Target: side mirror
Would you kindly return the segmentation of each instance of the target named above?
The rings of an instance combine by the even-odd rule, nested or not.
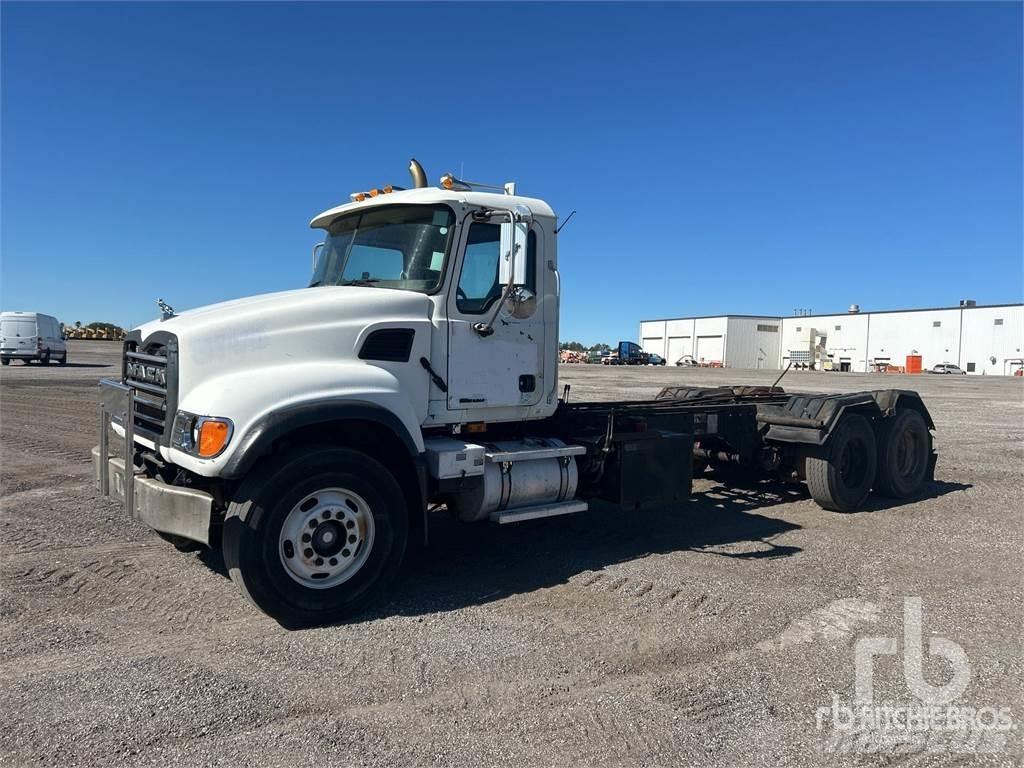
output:
[[[527,243],[529,230],[532,223],[532,212],[526,205],[517,205],[510,213],[510,221],[503,222],[500,226],[500,241],[499,284],[504,285],[525,286],[527,281]]]

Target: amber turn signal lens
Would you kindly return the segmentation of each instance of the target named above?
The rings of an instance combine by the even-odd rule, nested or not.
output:
[[[379,189],[374,188],[369,191],[369,193],[370,197],[374,197],[378,196],[380,193]]]
[[[444,175],[441,179],[441,185],[446,189],[451,190],[454,185],[454,178],[450,175]]]
[[[356,201],[361,202],[365,200],[367,196],[363,193],[358,193],[354,196]]]
[[[212,457],[220,453],[227,444],[230,433],[230,428],[228,423],[224,421],[206,420],[201,425],[199,430],[198,455],[205,458]]]
[[[388,185],[383,188],[383,191],[385,194],[393,192],[393,187],[390,185]]]

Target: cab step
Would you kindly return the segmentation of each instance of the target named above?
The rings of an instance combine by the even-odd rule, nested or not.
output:
[[[506,510],[495,511],[491,515],[491,520],[500,524],[507,524],[586,511],[589,507],[586,502],[578,500],[568,500],[563,502],[548,504],[542,504]]]

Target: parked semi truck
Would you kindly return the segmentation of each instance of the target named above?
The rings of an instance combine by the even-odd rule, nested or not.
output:
[[[220,547],[233,580],[255,605],[288,627],[336,623],[381,597],[412,542],[425,542],[430,515],[443,509],[464,522],[508,524],[557,515],[582,514],[595,499],[618,504],[634,525],[643,525],[642,507],[676,503],[690,493],[694,466],[722,465],[805,485],[824,510],[856,511],[874,494],[900,498],[915,495],[935,471],[931,417],[917,393],[892,389],[839,395],[787,393],[778,387],[667,388],[648,401],[574,402],[558,389],[559,281],[556,215],[545,201],[516,195],[513,184],[489,189],[446,175],[433,187],[417,162],[411,162],[412,189],[386,187],[353,193],[349,202],[316,215],[310,226],[323,232],[309,286],[176,313],[161,300],[162,317],[131,332],[125,340],[120,378],[100,382],[100,443],[92,452],[101,493],[123,499],[127,512],[179,547]]]

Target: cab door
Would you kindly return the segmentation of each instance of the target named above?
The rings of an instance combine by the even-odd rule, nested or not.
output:
[[[516,304],[506,301],[492,323],[492,335],[483,336],[474,329],[475,324],[490,322],[505,287],[499,281],[499,264],[501,247],[500,224],[495,222],[474,221],[471,214],[463,222],[461,249],[447,305],[449,346],[448,365],[448,410],[466,411],[533,406],[541,400],[543,389],[544,320],[538,293],[538,253],[543,253],[542,232],[536,224],[532,225],[527,236],[525,289],[537,298]],[[473,413],[468,418],[485,418],[487,414]]]

